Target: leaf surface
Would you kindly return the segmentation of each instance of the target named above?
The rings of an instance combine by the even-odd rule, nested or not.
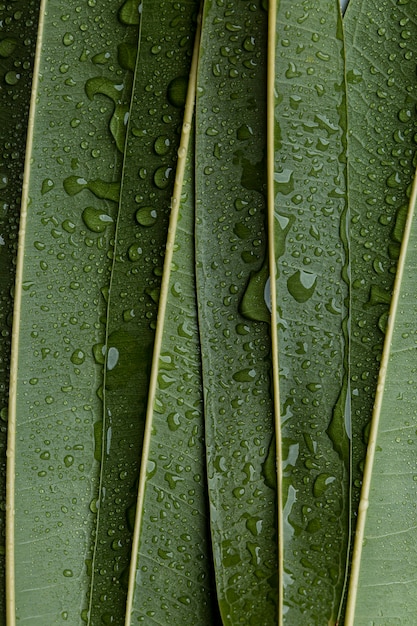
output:
[[[279,393],[282,448],[283,491],[282,496],[284,577],[283,582],[284,623],[336,623],[344,583],[349,534],[349,440],[350,418],[348,402],[348,307],[349,303],[346,178],[346,108],[343,47],[339,2],[318,2],[308,8],[305,2],[278,2],[276,17],[274,173],[270,232],[276,266],[276,284],[271,292],[278,331],[275,365],[275,393]]]
[[[416,398],[415,385],[417,338],[416,327],[417,313],[415,289],[415,275],[417,248],[417,225],[416,221],[417,177],[414,182],[394,287],[378,383],[369,441],[353,558],[351,583],[349,591],[346,625],[367,623],[371,621],[376,625],[396,624],[413,625],[417,609],[417,568],[414,556],[416,551],[416,531],[417,469],[415,435],[417,422],[415,408]]]
[[[160,287],[168,227],[168,220],[188,77],[191,60],[197,3],[165,1],[161,4],[146,0],[141,6],[140,46],[137,59],[126,144],[113,263],[108,298],[105,346],[97,346],[98,360],[104,363],[107,354],[104,388],[104,415],[99,428],[102,444],[98,455],[101,459],[101,489],[105,497],[101,502],[94,560],[94,576],[91,613],[93,621],[117,619],[122,623],[126,600],[132,535],[134,524],[139,471]],[[129,66],[128,49],[119,47],[119,53]]]
[[[31,72],[34,58],[39,5],[39,1],[20,1],[2,7],[0,33],[0,117],[1,137],[0,180],[0,325],[2,332],[0,348],[0,473],[2,477],[0,489],[0,624],[5,623],[5,519],[6,457],[8,397],[12,320],[13,304],[13,290],[17,249],[17,243],[25,152],[25,147],[29,108],[32,76]]]
[[[277,621],[277,583],[276,486],[274,433],[270,390],[269,328],[263,319],[270,320],[262,293],[259,299],[259,272],[264,272],[266,267],[265,214],[265,107],[267,19],[265,10],[245,0],[224,5],[207,2],[204,11],[196,109],[196,243],[197,285],[205,406],[206,438],[211,530],[218,599],[223,623],[228,625],[244,623],[266,626]]]
[[[349,111],[349,195],[352,208],[350,230],[352,293],[351,387],[353,462],[353,509],[357,511],[369,424],[371,419],[386,323],[408,204],[406,191],[412,180],[415,164],[417,120],[415,106],[417,39],[414,7],[411,3],[388,1],[380,11],[381,3],[371,0],[364,2],[350,0],[344,20],[346,43],[346,62]]]
[[[141,621],[157,624],[172,622],[179,623],[214,624],[211,593],[211,563],[207,504],[201,369],[195,286],[194,239],[194,193],[192,124],[200,32],[198,27],[195,43],[182,131],[171,212],[153,357],[133,548],[126,624]]]
[[[120,185],[122,158],[117,146],[122,128],[115,126],[118,111],[129,105],[129,75],[118,63],[118,46],[137,40],[137,27],[121,23],[115,5],[98,6],[95,2],[84,3],[81,12],[77,2],[44,2],[41,6],[24,182],[17,274],[13,335],[8,446],[10,455],[8,505],[8,625],[21,621],[36,625],[89,622],[88,603],[98,495],[100,466],[94,451],[98,446],[96,425],[102,412],[101,400],[96,393],[103,381],[102,366],[94,362],[94,346],[104,343],[106,302],[103,297],[109,285],[111,240]],[[97,76],[101,79],[102,90],[96,90]]]

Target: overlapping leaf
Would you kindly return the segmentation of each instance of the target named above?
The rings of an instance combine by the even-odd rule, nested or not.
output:
[[[167,256],[164,249],[198,3],[130,0],[108,3],[43,0],[28,145],[17,278],[10,402],[8,545],[9,624],[25,621],[42,626],[62,623],[121,624],[124,620],[133,522],[148,391],[149,403],[126,623],[191,624],[334,624],[340,613],[349,537],[350,395],[352,391],[354,515],[383,339],[407,207],[407,191],[415,165],[416,26],[412,0],[351,0],[345,20],[350,133],[347,137],[342,25],[336,1],[270,3],[270,100],[276,138],[270,136],[270,263],[265,254],[267,12],[261,5],[245,0],[205,4],[199,65],[195,153],[190,156],[182,196],[176,189]],[[347,621],[414,624],[414,513],[416,465],[414,451],[415,358],[413,259],[417,252],[412,231],[403,253],[387,342],[373,431],[362,508],[370,511],[360,519]],[[36,2],[0,4],[0,114],[1,118],[0,195],[5,208],[0,232],[2,323],[0,386],[7,384],[12,281],[20,178],[27,109]],[[220,618],[217,614],[207,524],[206,478],[209,492],[211,536]],[[352,276],[351,373],[348,367],[349,270]],[[346,154],[350,162],[351,230],[346,202]],[[193,216],[196,202],[196,292],[194,284]],[[164,260],[165,274],[157,323],[157,308]],[[275,389],[271,393],[271,332]],[[278,498],[276,488],[276,451],[280,460]],[[143,35],[137,64],[136,60],[139,24]],[[202,406],[205,412],[206,477]],[[180,148],[179,169],[184,165],[184,145]],[[274,439],[273,395],[278,436]],[[276,282],[268,279],[276,263]]]
[[[6,443],[6,426],[8,407],[8,395],[13,299],[12,299],[17,249],[16,245],[18,230],[27,127],[31,88],[31,73],[35,51],[39,1],[22,1],[7,6],[2,6],[0,32],[0,123],[1,130],[0,185],[0,325],[2,336],[0,347],[0,471],[2,478],[0,486],[0,597],[0,624],[5,622],[5,579],[4,575],[5,533]]]
[[[251,278],[257,285],[257,273],[265,263],[265,102],[267,13],[246,0],[225,4],[205,3],[198,82],[196,120],[196,241],[197,287],[205,401],[208,475],[211,529],[219,606],[224,624],[246,623],[265,626],[276,621],[277,579],[276,497],[272,407],[270,393],[269,326],[255,320],[264,314],[265,304],[248,285]]]
[[[168,226],[170,199],[172,193],[182,117],[195,30],[196,2],[164,2],[160,5],[152,0],[141,4],[141,38],[136,67],[124,162],[114,256],[109,293],[105,345],[96,346],[95,353],[98,361],[106,364],[104,390],[104,416],[97,429],[102,443],[97,455],[101,462],[101,483],[102,497],[96,541],[91,620],[118,619],[121,624],[125,609],[139,470],[160,286]],[[124,44],[118,51],[127,66],[134,67],[135,51]]]
[[[381,3],[374,0],[364,2],[350,0],[345,18],[347,78],[349,113],[349,193],[352,212],[350,230],[352,292],[351,340],[351,399],[353,432],[353,511],[357,510],[367,436],[366,431],[371,417],[386,323],[400,245],[408,204],[406,190],[412,179],[415,163],[417,120],[415,109],[417,35],[414,6],[409,2],[388,1],[380,11]]]
[[[76,2],[45,2],[41,4],[39,33],[22,207],[22,222],[17,277],[10,398],[10,488],[8,493],[10,546],[8,557],[9,597],[9,624],[18,620],[40,625],[89,621],[88,608],[100,467],[93,455],[94,446],[98,447],[96,423],[101,412],[101,401],[96,392],[102,382],[102,366],[94,363],[93,346],[104,342],[105,300],[111,266],[110,242],[119,192],[122,160],[117,147],[123,129],[118,122],[118,112],[129,105],[129,75],[118,63],[118,46],[137,41],[137,27],[119,19],[116,6],[107,4],[105,9],[90,1],[81,13]]]
[[[359,514],[346,625],[366,623],[372,621],[375,625],[396,624],[413,625],[417,611],[416,594],[416,568],[415,555],[417,547],[416,534],[417,462],[415,437],[417,424],[416,411],[416,389],[417,311],[415,285],[415,273],[417,253],[417,225],[416,220],[417,176],[413,188],[392,300],[383,353],[370,435]]]
[[[274,173],[274,212],[270,213],[276,265],[276,287],[272,305],[277,311],[278,339],[275,348],[279,365],[276,387],[280,397],[280,416],[282,439],[283,491],[282,495],[284,579],[283,588],[285,622],[290,623],[334,623],[339,613],[345,574],[349,532],[349,442],[350,420],[348,396],[348,314],[349,296],[348,269],[346,151],[346,103],[344,77],[344,54],[339,3],[317,2],[310,6],[306,2],[278,2],[276,22]]]

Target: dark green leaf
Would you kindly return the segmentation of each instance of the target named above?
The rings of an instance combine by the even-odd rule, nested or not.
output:
[[[280,399],[280,411],[283,483],[282,501],[283,553],[285,576],[283,582],[283,613],[288,624],[334,624],[338,617],[344,584],[349,536],[349,450],[350,416],[348,400],[348,311],[349,299],[346,179],[346,103],[344,77],[344,53],[339,2],[319,1],[308,7],[305,2],[280,0],[276,17],[274,171],[270,233],[276,261],[276,289],[271,290],[278,332],[276,355],[276,392]]]
[[[258,300],[257,288],[248,285],[265,263],[266,248],[265,233],[265,109],[267,13],[249,1],[245,0],[226,5],[209,2],[205,5],[197,97],[196,124],[196,194],[197,210],[196,235],[197,285],[205,399],[208,474],[211,526],[218,598],[224,624],[270,625],[277,621],[277,557],[275,476],[265,472],[266,460],[273,438],[272,404],[270,394],[269,326],[264,322],[255,320],[264,319],[264,303]]]

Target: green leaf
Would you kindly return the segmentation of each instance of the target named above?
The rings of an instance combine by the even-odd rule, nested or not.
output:
[[[417,225],[416,220],[417,176],[414,181],[390,309],[369,440],[359,512],[346,619],[346,626],[371,622],[377,624],[414,624],[417,607],[416,561],[415,505],[417,497],[417,475],[415,435],[417,423],[415,410],[416,348],[416,328],[417,316],[415,286],[415,261],[417,253]]]
[[[277,618],[277,595],[276,476],[273,462],[275,446],[270,388],[269,327],[263,320],[264,306],[257,298],[257,288],[251,290],[250,279],[257,280],[257,274],[266,261],[265,210],[265,108],[267,15],[263,8],[245,0],[230,6],[209,2],[205,3],[198,81],[196,113],[196,238],[197,287],[205,401],[206,439],[211,529],[218,598],[223,624],[273,624]],[[250,312],[246,318],[239,310],[242,303],[241,311]]]
[[[126,624],[152,619],[152,623],[214,624],[213,604],[210,596],[211,580],[211,566],[205,467],[201,366],[197,320],[194,260],[194,182],[192,162],[193,150],[189,145],[194,104],[199,41],[200,33],[198,28],[178,157],[175,187],[171,205],[171,213],[155,340],[135,529],[127,611]]]
[[[273,333],[275,394],[279,401],[277,420],[281,422],[282,490],[280,497],[283,552],[285,576],[283,582],[283,612],[288,623],[334,623],[338,619],[344,583],[349,536],[349,407],[347,402],[348,386],[348,311],[349,299],[346,179],[346,105],[344,75],[344,52],[339,2],[318,2],[308,11],[304,2],[280,0],[276,13],[275,89],[274,116],[274,135],[270,137],[270,150],[274,152],[274,171],[269,170],[270,238],[272,262],[276,267],[276,284],[271,285],[272,321],[277,327],[277,337]]]
[[[8,550],[9,622],[12,626],[16,620],[42,625],[48,624],[89,622],[88,607],[99,495],[100,457],[92,451],[102,443],[94,439],[102,406],[97,391],[102,384],[102,365],[94,360],[94,346],[104,344],[106,303],[103,297],[108,287],[111,265],[111,241],[120,184],[122,161],[111,126],[115,103],[107,96],[99,94],[89,100],[88,82],[98,75],[118,86],[120,105],[129,104],[131,79],[117,64],[117,45],[137,40],[137,29],[123,25],[117,19],[117,7],[85,3],[81,12],[76,2],[43,2],[41,7],[24,183],[18,260],[10,394],[9,435]]]
[[[6,428],[8,405],[8,394],[13,304],[12,296],[15,276],[15,269],[21,193],[25,154],[24,149],[25,145],[30,101],[31,73],[35,48],[39,1],[22,1],[2,6],[0,33],[0,116],[1,140],[0,169],[0,324],[2,335],[0,346],[0,471],[2,478],[0,490],[0,624],[5,622],[5,565],[4,560],[5,546]]]
[[[104,413],[99,427],[103,443],[101,447],[101,483],[106,495],[100,507],[94,562],[94,588],[92,598],[92,622],[119,617],[125,612],[132,535],[134,523],[139,471],[160,287],[168,227],[168,221],[184,102],[177,93],[173,103],[170,99],[172,85],[184,84],[184,76],[188,76],[191,59],[197,2],[165,2],[160,11],[155,2],[145,1],[142,6],[141,21],[141,38],[137,62],[127,136],[119,210],[116,227],[114,255],[108,298],[106,340],[108,358],[103,391]]]
[[[346,37],[346,61],[349,113],[349,193],[351,209],[350,237],[352,286],[351,311],[352,344],[351,349],[351,387],[353,463],[353,510],[357,511],[367,439],[367,431],[372,413],[388,311],[408,204],[406,191],[414,173],[415,161],[417,122],[415,114],[415,95],[417,42],[413,3],[389,1],[381,12],[381,2],[350,0],[344,21]]]

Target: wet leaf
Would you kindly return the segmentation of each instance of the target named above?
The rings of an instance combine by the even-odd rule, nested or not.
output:
[[[281,433],[282,492],[279,503],[281,518],[284,578],[281,582],[283,597],[283,614],[287,623],[335,623],[339,613],[345,575],[349,535],[349,446],[350,416],[348,402],[348,326],[349,304],[346,155],[346,94],[344,80],[344,51],[339,3],[317,2],[311,8],[304,3],[281,0],[276,11],[275,97],[273,101],[274,133],[269,138],[273,146],[274,169],[268,175],[271,258],[276,267],[276,285],[271,286],[272,322],[278,332],[273,335],[275,390],[280,405],[276,407]]]
[[[0,124],[1,131],[0,172],[0,323],[2,337],[0,348],[0,471],[1,477],[0,490],[0,624],[5,622],[5,579],[4,575],[5,531],[6,450],[9,374],[12,327],[13,297],[17,243],[25,152],[25,144],[29,110],[32,69],[34,59],[39,5],[38,1],[21,1],[2,7],[0,27]]]
[[[141,37],[135,73],[131,108],[127,128],[127,136],[107,307],[106,348],[107,359],[103,387],[104,413],[100,418],[102,443],[101,450],[101,488],[106,494],[100,508],[94,562],[94,579],[91,614],[92,623],[120,618],[125,609],[138,481],[161,278],[165,252],[171,196],[173,188],[184,102],[179,106],[179,96],[171,103],[170,91],[183,75],[187,76],[190,68],[197,4],[193,2],[164,2],[161,8],[153,2],[144,1],[141,14]],[[100,230],[105,227],[94,213],[94,226]],[[95,89],[103,90],[103,83],[97,83]]]
[[[352,209],[350,231],[352,292],[351,301],[351,387],[353,462],[353,511],[357,510],[366,448],[367,434],[374,401],[385,328],[408,203],[406,191],[412,180],[415,164],[417,121],[415,113],[415,98],[417,39],[415,35],[414,10],[411,3],[389,1],[383,11],[379,11],[380,3],[373,0],[364,3],[351,0],[344,21],[346,37],[346,61],[349,110],[349,195]]]
[[[372,621],[375,625],[391,623],[412,624],[416,614],[416,565],[414,557],[416,546],[415,523],[415,506],[417,490],[415,387],[416,374],[417,316],[415,286],[415,261],[417,253],[417,225],[416,221],[417,177],[414,182],[394,287],[379,376],[368,446],[355,543],[345,626]]]
[[[211,531],[219,606],[224,624],[271,624],[276,622],[277,598],[276,476],[272,465],[266,462],[270,448],[274,449],[272,407],[270,392],[269,325],[263,321],[264,303],[257,298],[250,284],[266,261],[265,210],[265,109],[267,13],[246,0],[227,8],[219,3],[206,3],[204,12],[196,110],[196,239],[197,287],[205,401],[206,438]]]
[[[111,271],[111,248],[123,162],[111,126],[115,103],[103,91],[89,99],[88,86],[90,80],[99,75],[117,87],[121,107],[130,104],[130,73],[117,65],[117,46],[122,42],[137,44],[137,27],[121,24],[117,17],[117,7],[107,4],[105,8],[91,1],[79,11],[77,2],[45,2],[41,4],[34,86],[29,125],[19,245],[14,316],[9,421],[10,480],[8,496],[8,545],[9,623],[25,621],[43,626],[65,620],[71,623],[89,622],[88,611],[98,509],[105,496],[100,484],[100,432],[102,364],[94,358],[95,346],[105,344],[106,293]],[[104,55],[108,63],[98,63],[96,55]],[[95,228],[97,214],[104,228]],[[103,444],[110,445],[107,431]]]
[[[212,571],[210,550],[204,445],[203,397],[195,286],[194,241],[194,213],[193,136],[190,140],[195,94],[196,74],[200,34],[198,29],[180,143],[161,290],[149,392],[146,426],[137,507],[127,611],[127,624],[152,618],[155,623],[183,623],[214,624]]]

